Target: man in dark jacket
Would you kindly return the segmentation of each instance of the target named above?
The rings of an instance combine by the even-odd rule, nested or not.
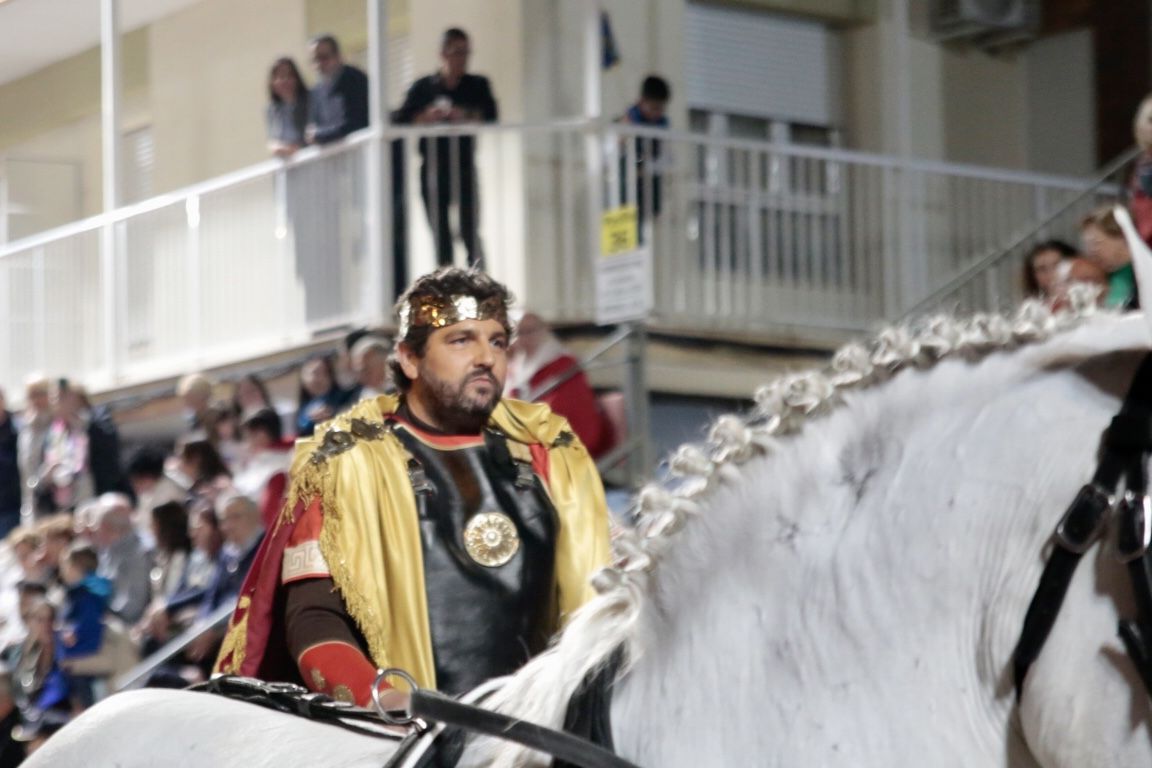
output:
[[[482,254],[478,233],[478,190],[474,162],[475,138],[471,136],[438,137],[433,143],[423,138],[419,144],[422,158],[421,190],[436,243],[439,266],[453,264],[453,238],[449,223],[449,208],[454,201],[459,205],[460,235],[468,252],[469,266],[482,266]],[[403,104],[394,116],[396,122],[406,124],[455,124],[473,122],[494,123],[498,117],[497,105],[487,77],[466,73],[471,48],[468,34],[459,28],[450,28],[442,35],[441,66],[436,73],[417,80],[410,88]]]
[[[311,59],[321,81],[313,88],[309,101],[309,139],[312,143],[325,144],[340,140],[351,133],[369,126],[369,106],[368,79],[364,72],[344,62],[337,40],[330,35],[323,35],[313,39],[310,44]]]
[[[21,482],[17,452],[18,432],[11,412],[7,410],[4,392],[0,389],[0,538],[6,536],[8,532],[20,522],[21,492]]]

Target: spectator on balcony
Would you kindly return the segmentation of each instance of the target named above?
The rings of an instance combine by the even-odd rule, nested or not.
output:
[[[36,553],[36,564],[39,577],[49,589],[49,598],[55,598],[61,594],[60,563],[65,553],[76,538],[72,515],[68,513],[57,513],[42,519],[38,524],[36,530],[40,543]]]
[[[421,190],[436,246],[439,266],[451,265],[454,261],[454,240],[449,221],[450,206],[457,203],[461,237],[467,250],[469,266],[483,266],[483,257],[479,234],[479,194],[475,165],[475,138],[469,135],[420,140],[419,148],[422,159]],[[403,104],[394,116],[395,123],[423,125],[496,122],[499,110],[487,77],[466,72],[471,51],[469,35],[462,29],[450,28],[442,35],[440,52],[441,64],[439,71],[418,80],[409,88]]]
[[[303,364],[300,371],[300,386],[296,424],[298,436],[311,436],[317,424],[330,419],[340,411],[347,402],[349,393],[338,386],[332,357],[325,355],[314,357]]]
[[[244,462],[243,447],[240,438],[240,429],[239,418],[230,404],[224,403],[217,403],[210,408],[205,415],[205,437],[217,451],[229,471],[233,472]]]
[[[18,437],[18,447],[19,467],[22,480],[22,517],[26,525],[33,523],[37,515],[51,513],[51,507],[39,504],[35,490],[35,482],[42,464],[47,436],[52,420],[52,411],[50,401],[50,381],[41,375],[33,375],[25,382],[25,409]]]
[[[203,373],[192,373],[181,378],[177,386],[177,394],[180,398],[185,410],[186,432],[202,431],[206,429],[204,419],[212,405],[214,382]]]
[[[353,404],[364,399],[376,397],[395,390],[388,383],[388,357],[390,353],[390,345],[386,339],[371,334],[358,340],[351,350],[350,360],[352,369],[356,376],[357,382],[348,404]]]
[[[152,564],[150,555],[144,548],[133,523],[133,510],[129,499],[121,493],[101,495],[96,526],[92,542],[99,554],[99,574],[111,581],[114,586],[114,595],[109,606],[111,612],[130,625],[138,621],[149,604],[151,586],[150,575]]]
[[[22,496],[22,485],[19,467],[18,448],[18,431],[13,414],[8,410],[4,392],[0,388],[0,538],[4,537],[20,523]]]
[[[1109,204],[1098,208],[1082,220],[1081,227],[1082,244],[1085,257],[1108,274],[1108,289],[1104,302],[1105,307],[1124,309],[1137,309],[1139,305],[1132,259],[1127,242]]]
[[[266,117],[269,151],[277,157],[288,158],[307,143],[305,136],[309,113],[309,91],[293,58],[285,56],[277,59],[270,70],[268,86],[269,96]]]
[[[662,207],[662,183],[659,165],[662,148],[660,141],[649,137],[637,137],[634,143],[633,160],[636,170],[636,192],[634,200],[638,211],[638,221],[641,231],[649,209],[653,217],[658,216]],[[667,107],[671,96],[670,87],[664,78],[650,74],[642,82],[638,100],[618,120],[622,123],[647,128],[668,129]],[[620,162],[620,186],[622,202],[628,200],[628,157],[625,153]],[[647,190],[650,184],[652,192],[651,206],[647,205]]]
[[[556,336],[538,315],[527,311],[518,324],[515,339],[510,349],[506,392],[511,397],[547,403],[554,412],[564,417],[593,456],[598,457],[611,448],[613,441],[611,426],[600,409],[598,402],[578,359],[565,350]]]
[[[1133,129],[1135,141],[1141,152],[1137,159],[1128,185],[1129,197],[1128,206],[1134,223],[1141,238],[1147,243],[1152,244],[1152,96],[1148,96],[1141,102],[1134,118]]]
[[[40,581],[42,577],[42,569],[38,562],[38,554],[42,541],[40,534],[30,527],[20,526],[10,532],[5,541],[12,553],[20,572],[19,578]]]
[[[365,73],[344,61],[337,41],[331,34],[315,37],[310,43],[311,60],[320,79],[309,96],[309,125],[307,131],[308,143],[327,144],[339,140],[356,131],[367,127],[369,123],[369,104],[368,79]]]

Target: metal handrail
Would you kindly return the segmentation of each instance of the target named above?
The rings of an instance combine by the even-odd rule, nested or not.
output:
[[[1107,185],[1115,174],[1136,159],[1142,150],[1138,147],[1132,147],[1111,162],[1092,184],[1084,189],[1033,226],[1023,235],[1016,238],[1006,247],[996,250],[972,263],[916,304],[904,314],[904,318],[910,318],[920,315],[957,290],[972,278],[990,268],[1004,258],[1009,256],[1018,248],[1036,238],[1037,233],[1047,228],[1062,216]]]
[[[206,617],[200,620],[170,640],[154,652],[111,682],[110,689],[115,693],[140,687],[145,684],[155,671],[170,659],[184,650],[194,641],[206,632],[224,624],[231,615],[235,607],[232,601],[227,601]]]

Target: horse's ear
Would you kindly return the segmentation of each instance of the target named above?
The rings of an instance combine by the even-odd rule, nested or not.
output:
[[[1152,251],[1139,234],[1128,212],[1124,207],[1117,205],[1113,210],[1114,215],[1124,233],[1131,254],[1135,275],[1140,305],[1147,322],[1152,329]]]

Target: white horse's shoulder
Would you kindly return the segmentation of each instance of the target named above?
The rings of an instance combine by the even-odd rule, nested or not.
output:
[[[33,768],[81,768],[93,765],[92,756],[99,755],[99,764],[127,768],[150,768],[160,764],[172,768],[230,768],[287,768],[332,765],[379,768],[395,750],[398,742],[355,734],[344,729],[211,694],[161,689],[146,689],[114,695],[88,710],[51,739],[23,765]]]

